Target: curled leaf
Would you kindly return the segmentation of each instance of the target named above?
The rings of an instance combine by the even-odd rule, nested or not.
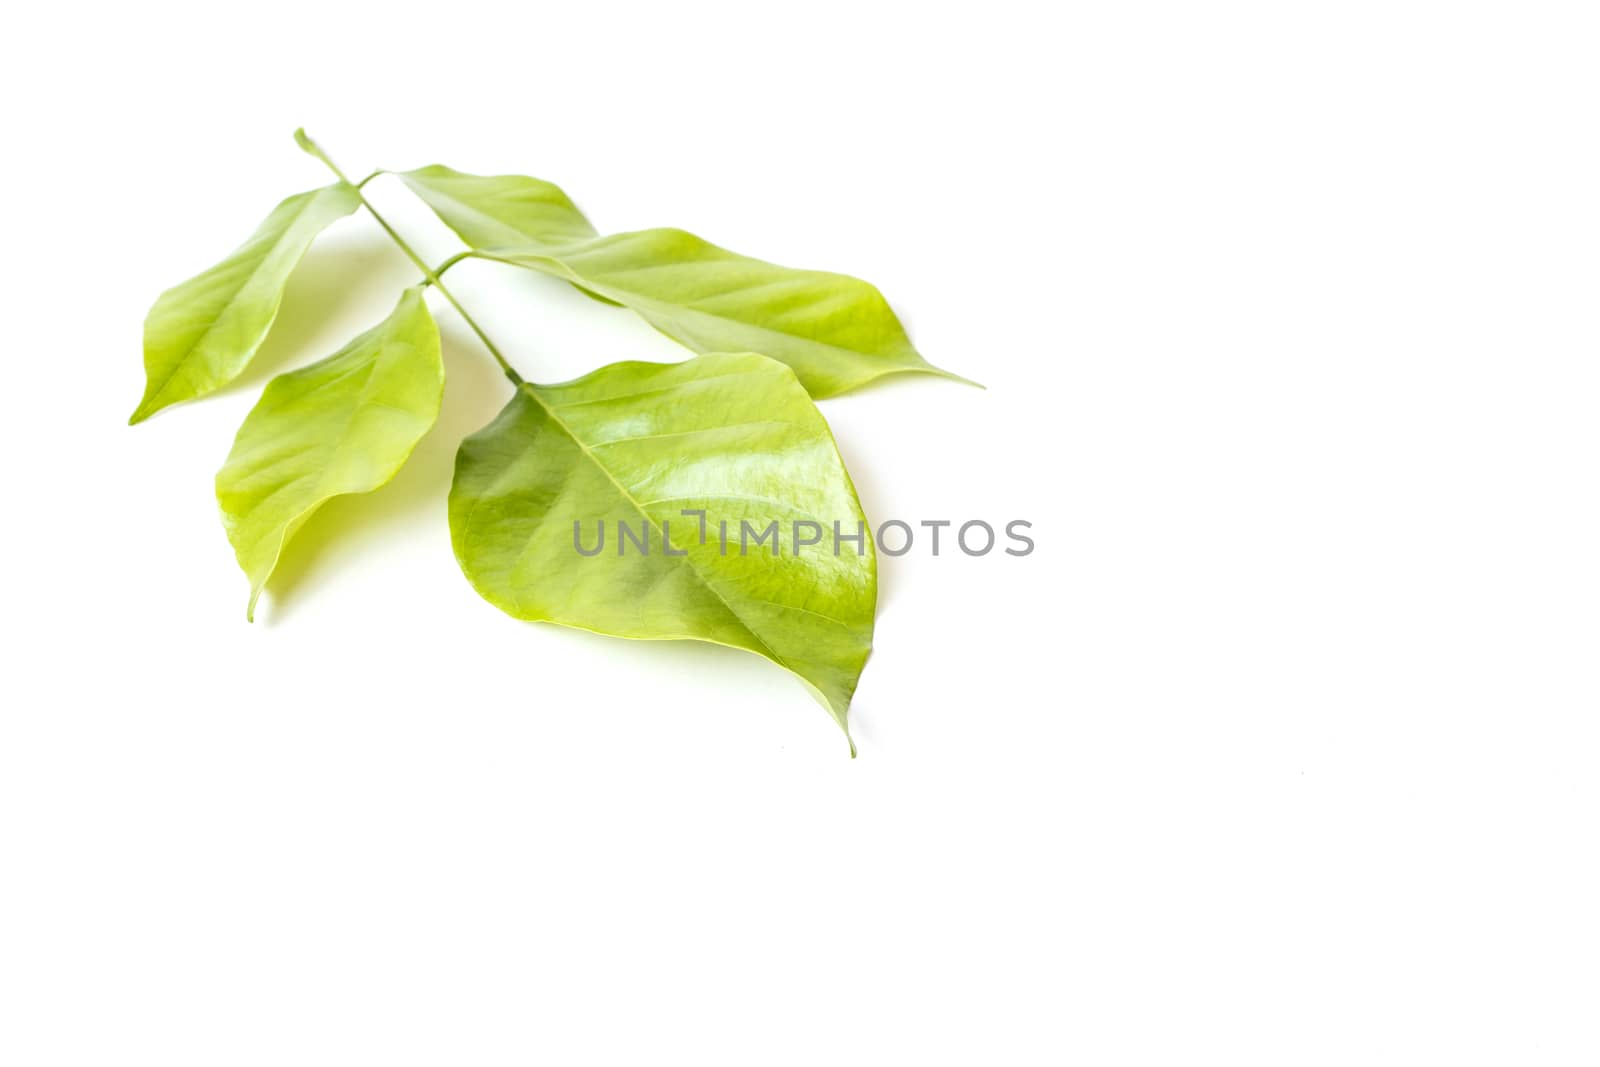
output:
[[[289,539],[322,504],[336,496],[374,491],[392,479],[439,415],[444,376],[437,330],[418,287],[406,291],[389,317],[327,359],[273,379],[241,427],[227,461],[216,477],[216,492],[226,531],[251,586],[249,615]]]

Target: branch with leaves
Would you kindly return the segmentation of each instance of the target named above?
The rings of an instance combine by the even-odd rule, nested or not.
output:
[[[560,187],[528,176],[474,176],[436,165],[394,174],[469,246],[434,269],[425,263],[362,191],[380,170],[354,183],[303,130],[295,141],[334,172],[336,183],[284,199],[243,246],[210,269],[160,295],[144,329],[145,393],[129,422],[216,391],[241,374],[273,326],[289,276],[320,231],[364,208],[422,275],[385,319],[333,355],[271,380],[241,427],[215,485],[224,527],[250,584],[249,618],[289,539],[330,498],[374,491],[392,479],[438,418],[445,380],[438,333],[423,293],[435,288],[470,328],[516,389],[497,419],[461,443],[448,502],[452,541],[461,569],[483,598],[513,616],[633,639],[707,641],[759,654],[798,676],[848,734],[848,707],[871,648],[877,589],[876,558],[870,531],[849,552],[727,552],[726,543],[670,535],[686,514],[764,527],[775,517],[848,534],[868,530],[859,499],[815,401],[887,376],[918,372],[963,380],[924,361],[877,288],[849,276],[786,268],[741,256],[675,228],[600,235]],[[562,385],[536,385],[523,378],[445,284],[444,274],[470,257],[561,277],[601,303],[626,308],[697,355],[679,364],[618,362]],[[577,523],[637,524],[662,550],[589,554],[573,551]]]

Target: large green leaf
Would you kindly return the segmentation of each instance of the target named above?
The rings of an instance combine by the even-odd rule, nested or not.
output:
[[[361,201],[355,189],[344,182],[292,196],[280,203],[246,243],[209,270],[163,293],[150,310],[144,327],[144,359],[147,382],[144,396],[129,421],[136,424],[166,406],[210,393],[238,376],[263,342],[278,312],[287,279],[314,238],[331,223],[355,211]]]
[[[876,562],[869,530],[858,545],[833,537],[861,533],[865,518],[824,419],[788,368],[759,354],[714,354],[677,364],[615,363],[571,383],[545,387],[525,383],[495,421],[461,445],[450,499],[450,521],[456,555],[478,593],[513,616],[635,639],[697,639],[755,652],[783,666],[804,680],[848,734],[847,708],[870,650],[876,597]],[[741,541],[744,523],[763,533],[776,521],[781,551]],[[637,534],[648,526],[648,555],[621,537],[618,522]],[[577,523],[585,550],[593,550],[602,524],[607,534],[603,550],[593,557],[578,551]],[[698,518],[682,515],[687,508],[706,511],[704,543]],[[665,535],[686,555],[665,554]],[[821,530],[822,544],[795,547]],[[719,534],[722,521],[729,525],[726,549]]]
[[[462,173],[441,165],[432,165],[396,175],[435,211],[434,212],[470,246],[477,249],[516,248],[521,249],[559,246],[596,237],[596,230],[559,187],[535,178],[520,176],[480,176]]]
[[[697,352],[755,351],[789,364],[814,398],[837,395],[889,374],[924,373],[965,380],[932,366],[916,351],[883,295],[869,283],[844,275],[788,268],[738,255],[678,229],[656,229],[599,237],[558,186],[525,176],[478,177],[435,165],[399,175],[469,246],[491,258],[562,277],[594,297],[629,307],[662,332]]]
[[[229,456],[216,478],[216,491],[226,531],[251,585],[248,614],[253,617],[254,606],[287,541],[322,504],[336,496],[372,491],[389,482],[439,415],[444,376],[437,330],[419,288],[407,289],[390,317],[327,359],[273,379],[240,428]]]

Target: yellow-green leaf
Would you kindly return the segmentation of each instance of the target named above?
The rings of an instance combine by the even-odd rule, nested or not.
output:
[[[480,176],[462,173],[442,165],[432,165],[396,175],[470,246],[479,249],[548,247],[596,237],[596,230],[558,186],[526,176]]]
[[[288,277],[314,238],[331,223],[355,211],[361,202],[355,189],[344,182],[292,196],[280,203],[247,242],[211,269],[163,293],[148,313],[144,329],[145,394],[129,421],[136,424],[164,407],[211,393],[240,374],[263,342],[277,314]]]
[[[479,594],[514,616],[636,639],[697,639],[761,654],[800,677],[848,733],[848,707],[871,647],[876,596],[876,562],[871,534],[826,422],[788,367],[757,354],[715,354],[678,364],[616,363],[562,386],[523,385],[495,421],[461,445],[449,501],[455,555]],[[758,535],[778,526],[779,553],[745,535],[745,523]],[[607,540],[590,556],[602,526]],[[626,524],[635,537],[624,541],[619,524]],[[703,543],[700,518],[684,511],[705,511]],[[648,553],[636,544],[644,530]]]
[[[920,373],[964,380],[929,364],[913,346],[897,316],[874,285],[846,275],[784,267],[736,254],[678,229],[653,229],[601,237],[558,187],[531,177],[477,177],[434,165],[399,175],[469,246],[490,258],[562,277],[590,295],[632,309],[659,330],[698,353],[756,351],[790,365],[813,398],[834,396],[891,374]]]
[[[788,268],[738,255],[678,229],[655,229],[607,236],[546,251],[533,250],[480,252],[479,256],[559,276],[601,297],[630,308],[663,333],[696,352],[755,351],[790,365],[808,392],[817,399],[838,395],[890,374],[923,373],[964,380],[929,364],[916,350],[882,294],[869,283],[844,275]]]
[[[418,287],[405,291],[392,315],[329,358],[274,379],[240,428],[227,462],[216,477],[216,491],[226,531],[251,586],[249,616],[287,541],[322,504],[335,496],[373,491],[391,480],[439,415],[444,376],[437,330]]]

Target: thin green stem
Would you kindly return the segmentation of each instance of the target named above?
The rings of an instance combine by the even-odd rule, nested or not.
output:
[[[434,272],[436,276],[441,276],[453,266],[462,261],[468,258],[473,258],[475,254],[474,250],[468,249],[455,254],[435,268]]]
[[[463,253],[451,258],[436,271],[429,267],[404,239],[364,195],[360,186],[382,171],[375,172],[359,184],[352,183],[326,153],[302,129],[295,132],[295,139],[301,148],[325,164],[340,181],[354,189],[362,204],[400,249],[413,263],[424,276],[426,282],[441,293],[473,331],[510,380],[519,387],[524,381],[483,330],[442,282],[439,276],[446,269],[468,255]]]
[[[427,282],[441,293],[473,331],[507,376],[515,383],[520,384],[523,380],[510,365],[494,343],[439,278],[438,274],[429,267],[373,205],[358,191],[363,204],[372,216],[423,274]]]

